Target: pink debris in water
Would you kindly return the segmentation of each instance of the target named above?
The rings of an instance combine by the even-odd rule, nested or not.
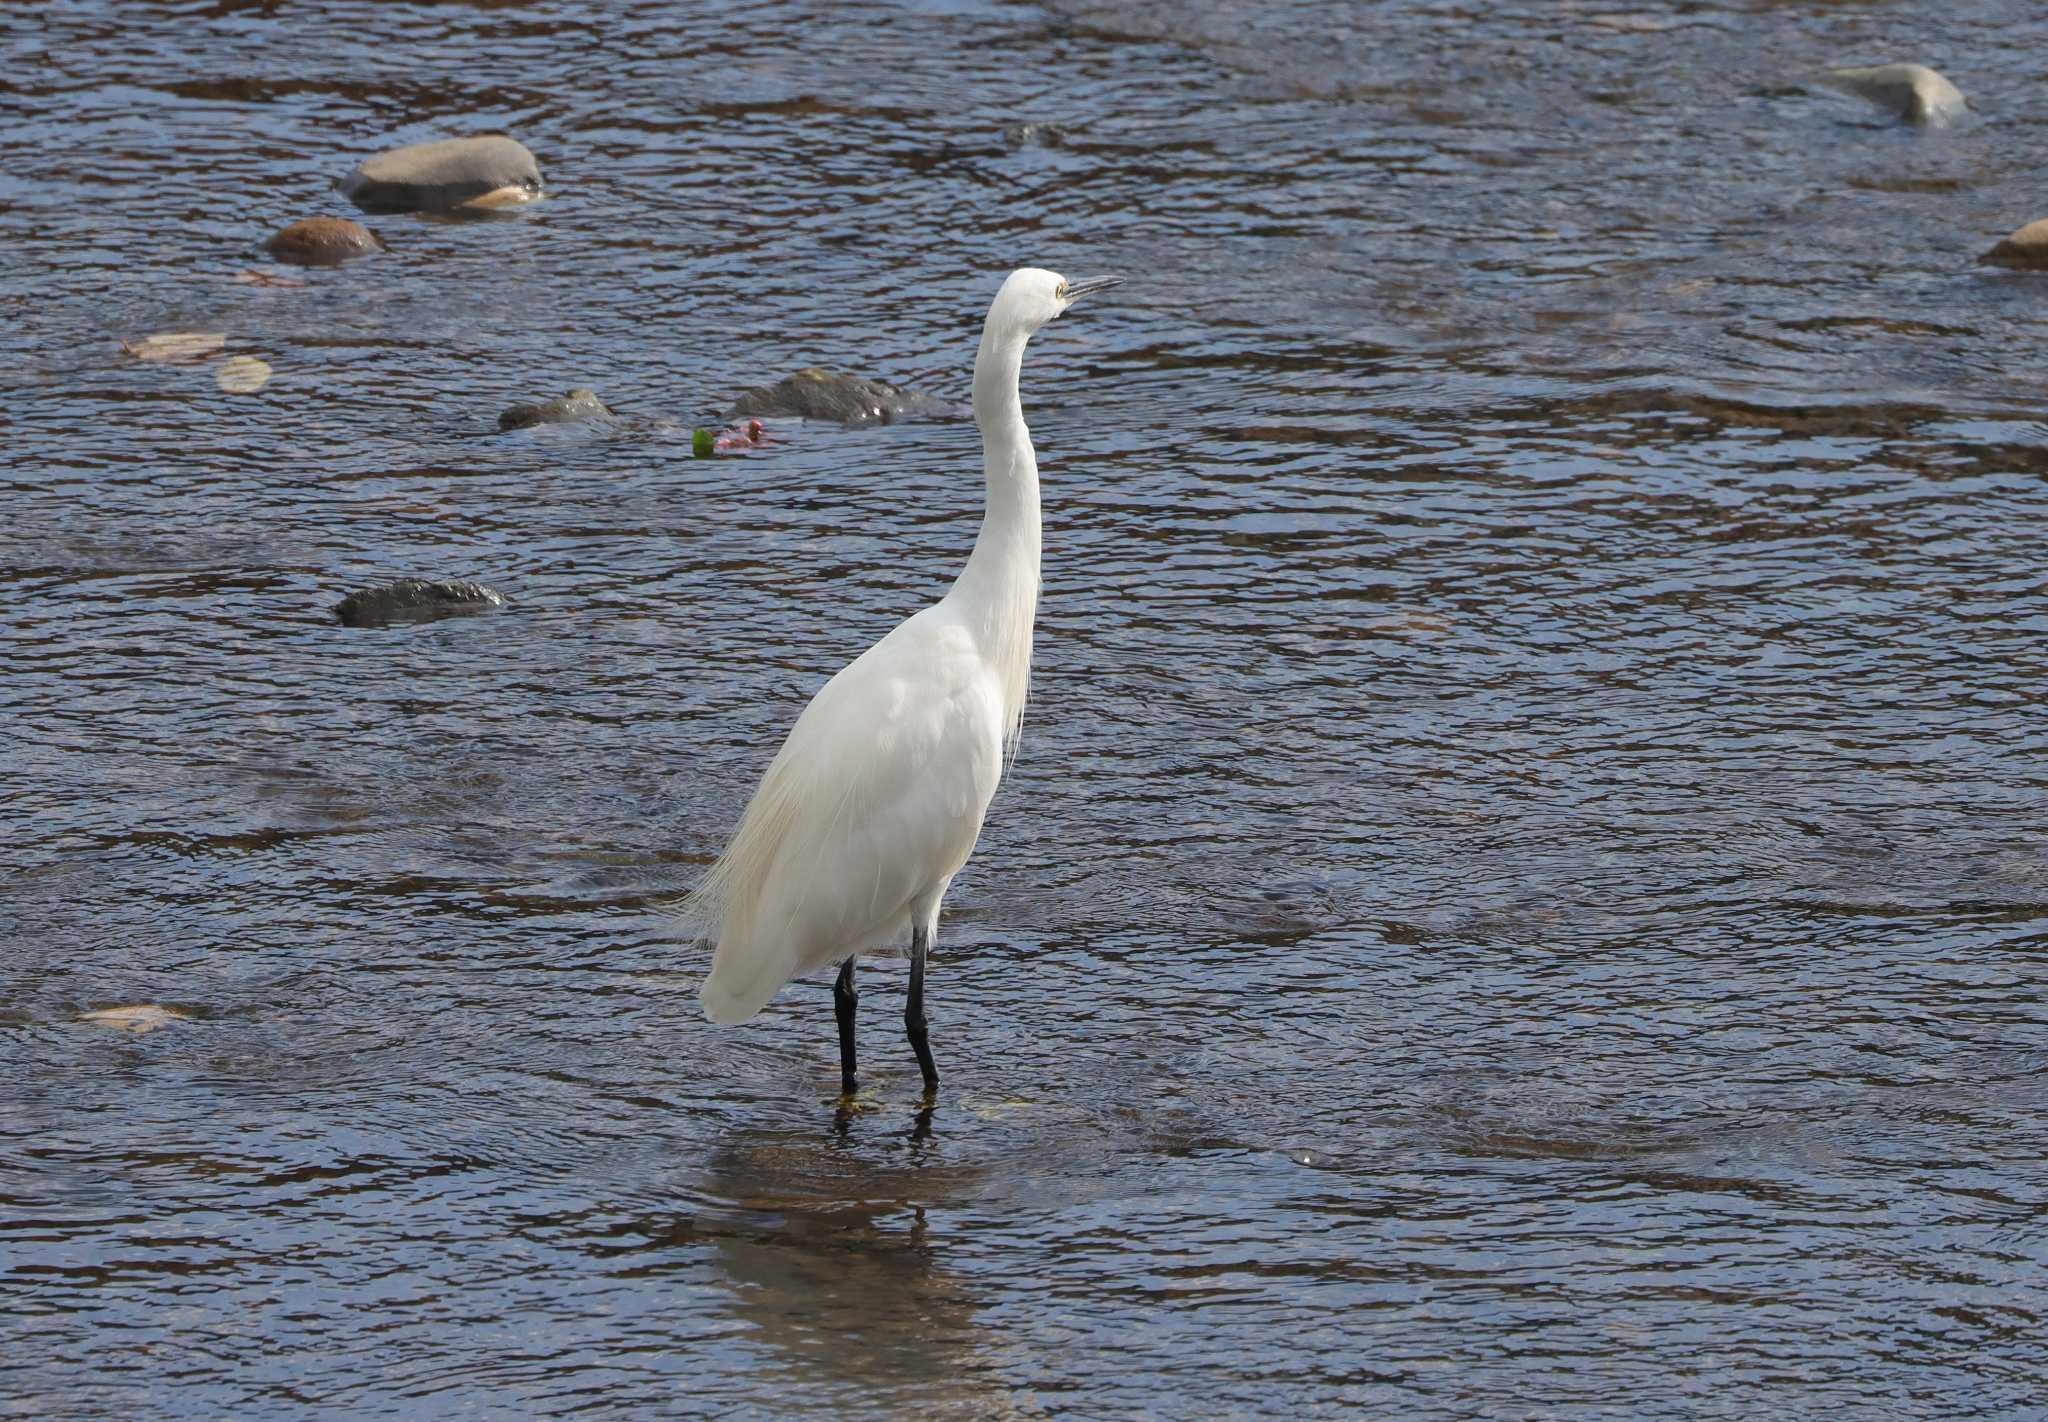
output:
[[[713,446],[716,451],[723,453],[759,448],[767,443],[766,433],[762,422],[757,419],[749,419],[742,424],[720,432],[714,439]]]

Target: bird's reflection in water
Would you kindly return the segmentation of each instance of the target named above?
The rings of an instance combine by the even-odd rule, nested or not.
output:
[[[746,1133],[714,1156],[710,1192],[733,1207],[732,1217],[701,1219],[696,1234],[713,1242],[718,1281],[733,1294],[732,1311],[781,1377],[769,1385],[781,1400],[812,1399],[854,1415],[1019,1419],[1047,1416],[1024,1389],[1031,1369],[1024,1353],[981,1320],[981,1292],[972,1276],[949,1269],[948,1205],[972,1202],[983,1186],[984,1168],[939,1159],[943,1114],[929,1104],[913,1114],[906,1132],[902,1115],[840,1105],[830,1131]]]
[[[851,1140],[856,1124],[866,1112],[856,1099],[842,1096],[835,1105],[832,1133],[843,1142]],[[933,1138],[933,1124],[937,1109],[935,1101],[928,1101],[915,1112],[913,1125],[907,1138],[913,1145],[928,1142]]]

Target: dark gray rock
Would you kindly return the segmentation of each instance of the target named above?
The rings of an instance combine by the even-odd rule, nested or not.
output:
[[[356,627],[385,625],[392,622],[418,622],[505,606],[506,599],[495,591],[475,582],[402,578],[385,585],[350,592],[332,607],[344,626]]]
[[[1047,122],[1026,122],[1007,126],[1003,131],[1003,137],[1007,145],[1014,150],[1032,147],[1058,147],[1064,145],[1066,138],[1065,130],[1056,124]]]
[[[733,404],[733,416],[788,416],[834,421],[850,427],[891,422],[924,406],[922,398],[885,382],[808,367],[773,385],[751,388]]]
[[[613,415],[610,411],[589,388],[575,388],[560,396],[535,404],[517,404],[503,411],[498,418],[500,431],[523,428],[535,425],[567,423]]]
[[[337,185],[360,208],[374,212],[420,212],[479,211],[521,204],[540,197],[544,185],[533,153],[506,135],[488,135],[415,145],[368,158]]]

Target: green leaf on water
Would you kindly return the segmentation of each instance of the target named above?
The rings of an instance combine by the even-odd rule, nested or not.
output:
[[[693,435],[693,456],[699,458],[711,457],[714,452],[714,435],[706,428],[695,428]]]

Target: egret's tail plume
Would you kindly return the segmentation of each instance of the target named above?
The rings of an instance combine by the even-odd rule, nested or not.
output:
[[[747,1021],[757,1014],[780,984],[770,988],[764,993],[734,993],[713,978],[706,981],[700,992],[700,1002],[706,1017],[713,1022],[722,1025],[732,1025]]]
[[[761,901],[791,827],[797,822],[806,792],[804,778],[793,765],[788,742],[767,769],[726,850],[689,898],[684,913],[707,927],[719,946],[699,996],[706,1016],[720,1025],[750,1020],[800,967],[788,948],[762,945],[757,939],[765,937],[771,946],[780,938],[772,929],[763,934],[758,922]]]

